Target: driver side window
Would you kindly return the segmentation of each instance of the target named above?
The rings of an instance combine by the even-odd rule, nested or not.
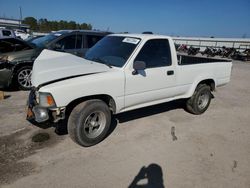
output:
[[[158,67],[169,66],[172,64],[171,59],[171,55],[169,43],[167,39],[153,39],[146,42],[137,56],[135,60],[136,61],[144,61],[146,65],[146,68],[153,68]]]
[[[71,35],[67,36],[63,38],[57,42],[56,42],[55,46],[56,50],[64,50],[71,49],[75,49],[76,45],[76,35]]]

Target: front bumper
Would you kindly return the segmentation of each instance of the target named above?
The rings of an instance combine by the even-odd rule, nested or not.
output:
[[[4,68],[2,69],[0,69],[0,88],[5,88],[10,86],[13,75],[13,73],[12,69]]]
[[[26,119],[33,124],[42,123],[55,123],[62,119],[65,119],[65,112],[66,108],[64,107],[55,107],[51,108],[39,106],[39,105],[36,101],[35,89],[32,89],[30,92],[28,99],[27,106],[27,115]]]

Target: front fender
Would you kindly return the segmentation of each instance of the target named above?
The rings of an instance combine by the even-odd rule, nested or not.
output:
[[[31,66],[32,68],[33,64],[33,61],[20,61],[12,63],[13,65],[13,69],[12,67],[13,73],[12,77],[13,79],[16,75],[17,77],[17,74],[18,70],[25,66]]]
[[[44,86],[39,89],[39,92],[47,92],[52,94],[55,100],[57,107],[64,107],[76,99],[90,96],[103,95],[107,95],[113,98],[116,105],[116,110],[117,112],[124,107],[124,86],[125,80],[124,75],[122,71],[110,71],[108,72],[100,73],[79,77],[69,79],[61,81]]]

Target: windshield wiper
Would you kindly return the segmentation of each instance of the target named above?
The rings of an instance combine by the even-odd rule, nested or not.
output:
[[[99,63],[104,64],[110,68],[112,68],[112,65],[108,63],[104,60],[99,58],[93,58],[92,61],[95,61]]]

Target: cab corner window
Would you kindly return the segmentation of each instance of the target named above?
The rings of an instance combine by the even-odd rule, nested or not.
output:
[[[146,64],[146,68],[152,68],[156,67],[169,66],[172,64],[171,59],[171,53],[169,43],[167,39],[153,39],[146,42],[137,56],[135,60],[136,61],[144,61]]]

